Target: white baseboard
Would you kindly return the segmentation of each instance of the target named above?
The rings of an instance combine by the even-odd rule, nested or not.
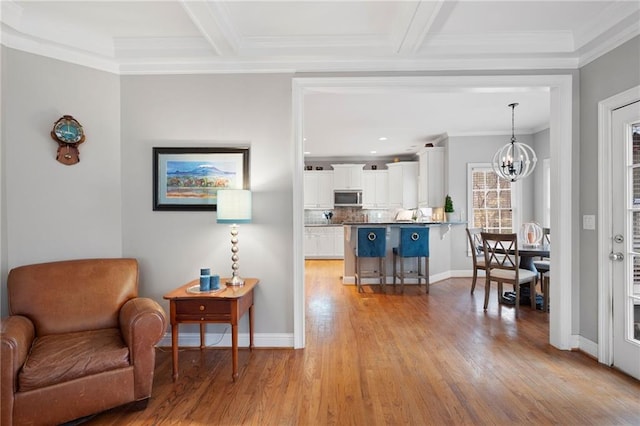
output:
[[[451,275],[450,277],[460,278],[473,277],[473,270],[452,270],[453,271],[450,271]],[[483,270],[479,270],[478,273],[478,277],[483,277],[485,276],[485,272]]]
[[[597,359],[598,359],[598,344],[582,336],[578,335],[572,335],[571,342],[571,349],[578,349]]]
[[[293,333],[267,333],[269,334],[254,333],[254,347],[277,348],[293,348],[294,344]],[[229,332],[222,333],[205,333],[205,345],[208,347],[231,347],[231,336]],[[199,332],[179,332],[179,338],[178,345],[182,347],[200,347],[200,336]],[[238,333],[238,343],[239,347],[249,347],[249,333]],[[171,347],[171,333],[167,331],[157,346],[166,347]]]
[[[459,275],[452,275],[450,271],[446,271],[438,274],[430,275],[430,283],[434,283],[439,281],[453,277]],[[355,276],[344,276],[342,282],[345,285],[355,285]],[[374,285],[379,284],[379,279],[373,278],[364,278],[362,281],[363,284],[370,285]],[[417,284],[417,280],[409,278],[405,280],[405,284]],[[393,276],[388,276],[386,280],[387,285],[393,283]]]

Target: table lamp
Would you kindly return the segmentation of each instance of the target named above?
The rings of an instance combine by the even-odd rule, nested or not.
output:
[[[227,285],[238,286],[242,286],[245,282],[238,274],[238,228],[238,224],[243,223],[250,223],[252,215],[251,200],[251,192],[248,190],[217,190],[217,223],[226,223],[231,224],[232,262],[232,277],[227,281]]]

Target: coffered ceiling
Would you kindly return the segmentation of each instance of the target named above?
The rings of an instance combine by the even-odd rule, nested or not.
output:
[[[640,6],[638,1],[477,1],[472,0],[408,1],[194,1],[33,1],[3,0],[1,13],[3,45],[125,74],[173,72],[227,72],[397,70],[554,68],[575,68],[639,33]]]
[[[552,69],[577,69],[640,33],[640,0],[530,1],[437,0],[433,1],[194,1],[176,0],[154,1],[33,1],[1,0],[1,43],[8,47],[123,75],[172,73],[361,72]],[[314,94],[305,98],[305,148],[315,156],[339,156],[375,152],[379,155],[401,154],[445,134],[454,135],[510,134],[511,116],[507,104],[517,101],[516,131],[528,133],[545,128],[549,114],[549,93],[516,90],[511,93],[473,93],[469,92],[354,94]]]

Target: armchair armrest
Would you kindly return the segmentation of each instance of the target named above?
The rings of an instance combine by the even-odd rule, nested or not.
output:
[[[166,314],[160,305],[155,301],[149,298],[139,298],[132,298],[124,304],[119,313],[119,321],[122,335],[125,342],[130,349],[135,349],[135,345],[153,346],[158,343],[166,331],[167,323]],[[134,359],[131,363],[135,363]]]
[[[14,395],[17,390],[17,376],[25,361],[35,338],[35,328],[33,324],[27,317],[15,315],[3,319],[0,326],[0,393],[2,396],[0,404],[0,424],[12,424],[13,405]]]
[[[150,397],[155,361],[155,346],[165,333],[167,325],[167,317],[161,306],[155,301],[149,298],[133,298],[126,302],[122,307],[119,314],[120,329],[125,343],[129,348],[130,356],[130,361],[134,368],[134,390],[136,401]]]

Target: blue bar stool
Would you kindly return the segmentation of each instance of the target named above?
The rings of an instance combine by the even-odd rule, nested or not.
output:
[[[363,292],[362,285],[362,278],[376,278],[380,280],[381,290],[385,290],[386,273],[385,269],[386,247],[386,227],[364,227],[357,230],[357,244],[355,250],[355,279],[358,292]],[[369,271],[363,271],[361,263],[362,258],[378,258],[378,264],[377,270]]]
[[[402,227],[400,230],[400,241],[399,246],[393,248],[393,283],[395,292],[396,279],[399,278],[401,285],[401,292],[404,292],[404,284],[405,278],[412,278],[417,279],[419,288],[423,279],[425,282],[425,293],[429,293],[429,227]],[[405,271],[405,265],[404,261],[408,258],[417,258],[417,271]],[[396,265],[398,257],[400,260],[400,269],[398,273]],[[422,272],[422,261],[424,259],[425,268]]]

